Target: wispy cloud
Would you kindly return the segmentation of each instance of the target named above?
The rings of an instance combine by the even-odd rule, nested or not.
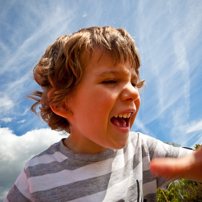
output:
[[[149,5],[139,1],[138,13],[139,12],[138,18],[142,23],[138,26],[139,36],[140,51],[142,58],[142,67],[141,69],[142,77],[146,79],[147,86],[142,96],[142,121],[148,129],[152,126],[157,131],[163,131],[163,135],[172,141],[179,143],[184,142],[186,146],[190,142],[186,135],[185,126],[190,124],[190,120],[193,121],[195,117],[191,117],[191,106],[193,108],[193,102],[189,101],[193,98],[192,84],[200,78],[201,72],[198,67],[197,60],[200,61],[201,49],[196,44],[202,31],[201,27],[202,21],[202,13],[199,11],[202,5],[196,2],[189,3],[185,1],[184,8],[186,8],[186,13],[182,11],[181,4],[169,0],[163,7],[160,2],[154,9],[150,9],[147,15],[142,15]],[[201,87],[197,87],[198,91],[201,92]],[[199,99],[202,97],[200,96],[194,99]],[[161,137],[158,133],[157,137]],[[197,112],[200,113],[201,109]]]
[[[17,122],[18,123],[23,123],[27,120],[24,119]]]
[[[84,19],[87,15],[87,13],[85,11],[82,16]]]
[[[183,134],[183,139],[181,136],[182,141],[180,142],[184,145],[189,145],[194,148],[195,144],[202,144],[202,135],[201,137],[202,131],[202,120],[197,120],[199,121],[193,120],[195,121],[188,122],[184,125],[179,125],[178,128],[178,134]],[[180,135],[177,137],[175,138],[179,139]]]
[[[132,128],[132,130],[133,128],[135,132],[136,131],[149,135],[153,137],[156,137],[156,135],[152,133],[152,131],[147,128],[143,122],[137,117]]]
[[[63,4],[66,2],[60,2],[63,3],[59,5],[53,3],[49,4],[49,8],[42,6],[44,5],[32,6],[35,2],[29,3],[20,1],[18,5],[14,1],[11,3],[7,3],[5,7],[4,16],[1,17],[2,20],[5,19],[4,26],[11,31],[2,38],[0,45],[5,51],[3,51],[0,57],[1,61],[1,69],[0,74],[1,78],[0,82],[1,86],[0,93],[0,117],[3,118],[4,114],[9,114],[13,116],[16,114],[22,114],[27,107],[26,106],[18,107],[28,93],[30,93],[36,84],[32,80],[32,67],[35,62],[40,56],[48,45],[54,41],[58,36],[68,32],[68,27],[73,18],[74,8],[70,9],[67,13]],[[12,25],[7,23],[9,19],[16,18],[15,21],[20,20],[21,26],[17,23]],[[9,14],[10,10],[16,10],[20,11],[12,13],[18,13],[18,16],[13,16]],[[50,9],[55,12],[50,12]]]
[[[2,93],[0,93],[1,97],[0,98],[0,114],[4,114],[2,113],[5,112],[8,110],[12,109],[14,105],[13,101],[6,95],[2,95]]]
[[[12,121],[12,118],[5,117],[7,118],[2,118],[1,121],[4,121],[2,122],[8,123]]]
[[[186,126],[186,133],[197,132],[195,131],[199,132],[197,131],[202,131],[202,120],[197,121],[199,122],[193,121],[195,122],[192,122]]]

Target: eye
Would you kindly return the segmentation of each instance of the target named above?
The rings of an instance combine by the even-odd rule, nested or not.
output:
[[[135,82],[131,82],[131,83],[133,87],[137,87],[137,83]]]
[[[138,87],[138,83],[135,79],[135,81],[131,81],[132,86],[134,87]]]
[[[118,81],[114,79],[111,79],[107,80],[100,82],[104,84],[110,84],[108,85],[112,84],[116,84]]]

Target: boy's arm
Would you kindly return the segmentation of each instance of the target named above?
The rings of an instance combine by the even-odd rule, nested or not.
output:
[[[163,158],[153,159],[150,165],[151,172],[155,175],[159,177],[163,177],[171,179],[174,178],[184,178],[189,179],[195,181],[202,182],[202,147],[200,147],[200,148],[191,154],[190,155],[179,158]]]

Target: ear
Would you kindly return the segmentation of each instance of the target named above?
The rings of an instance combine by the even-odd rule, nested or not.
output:
[[[50,105],[52,111],[56,114],[64,118],[68,118],[72,116],[72,113],[70,109],[69,110],[65,103],[60,103],[62,104],[54,104]]]

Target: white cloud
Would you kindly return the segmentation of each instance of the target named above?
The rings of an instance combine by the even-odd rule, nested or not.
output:
[[[26,135],[21,136],[17,136],[8,128],[0,128],[0,177],[1,175],[0,182],[0,200],[4,200],[3,199],[9,190],[19,174],[22,170],[25,164],[30,158],[48,148],[52,144],[60,140],[61,138],[66,137],[55,131],[48,129],[42,129],[30,131],[25,134]]]
[[[12,121],[12,118],[3,118],[0,120],[6,123],[8,123]]]

